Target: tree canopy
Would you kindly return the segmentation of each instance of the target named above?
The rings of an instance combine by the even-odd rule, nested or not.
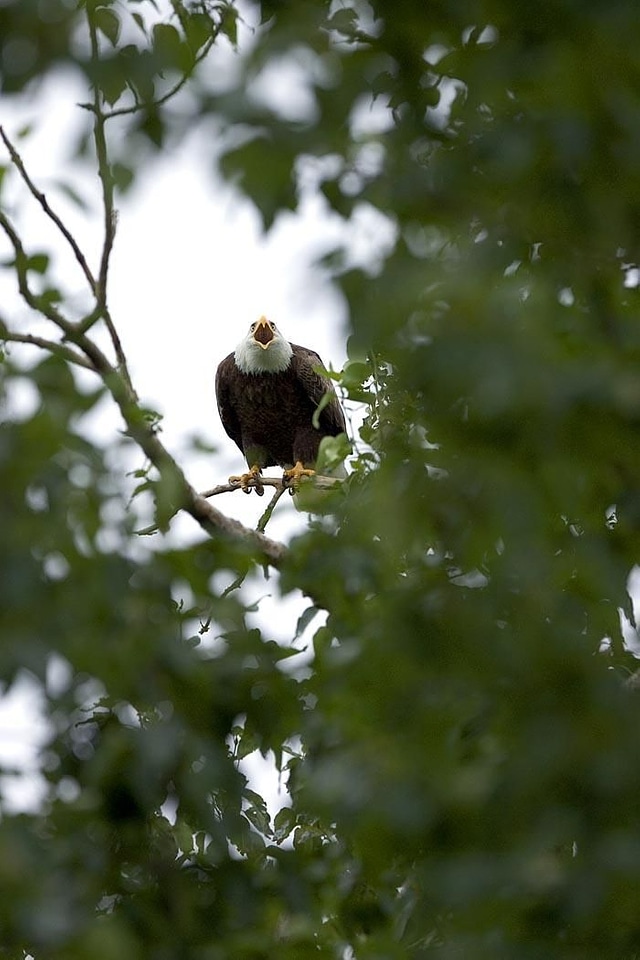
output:
[[[17,296],[1,308],[0,426],[0,681],[6,691],[26,671],[41,685],[50,733],[40,758],[47,789],[37,813],[2,812],[0,824],[0,955],[52,960],[307,958],[632,959],[640,955],[640,700],[634,686],[636,635],[628,580],[638,559],[640,523],[640,181],[638,15],[631,1],[367,0],[186,1],[10,0],[0,6],[0,64],[4,96],[37,100],[65,69],[86,86],[79,139],[68,146],[70,170],[94,170],[104,225],[103,248],[94,264],[22,161],[19,136],[3,128],[0,224]],[[321,261],[349,303],[349,360],[336,382],[366,413],[350,459],[350,476],[289,544],[241,525],[194,489],[163,443],[156,416],[138,402],[108,295],[118,200],[150,163],[197,124],[212,131],[210,163],[256,204],[267,231],[310,185],[345,222],[369,209],[388,219],[395,240],[376,264],[357,266],[347,243]],[[299,589],[309,600],[295,633],[309,638],[307,666],[291,666],[291,648],[250,623],[242,578],[263,568],[276,578],[282,597]],[[84,301],[66,294],[52,257],[19,227],[15,194],[47,215],[85,284]],[[155,497],[155,536],[142,538],[116,451],[124,443],[149,461],[136,481]],[[255,750],[274,757],[290,799],[274,816],[238,765]],[[97,444],[82,424],[105,397],[120,410],[126,433]],[[180,548],[163,537],[179,510],[200,524],[200,542]],[[27,378],[39,402],[20,415],[8,400],[14,384]],[[293,77],[291,101],[273,95],[273,71]],[[73,176],[61,191],[73,200]]]

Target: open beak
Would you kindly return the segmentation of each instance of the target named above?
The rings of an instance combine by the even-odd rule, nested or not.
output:
[[[263,349],[267,349],[274,339],[274,334],[270,323],[263,315],[259,320],[253,333],[253,338]]]

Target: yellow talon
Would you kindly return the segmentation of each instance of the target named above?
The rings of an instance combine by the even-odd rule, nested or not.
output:
[[[234,485],[239,485],[244,493],[249,494],[252,488],[249,484],[254,481],[254,485],[257,495],[262,496],[264,493],[264,488],[261,482],[261,468],[255,463],[247,473],[237,476],[230,476],[228,482]]]
[[[293,494],[299,486],[302,477],[310,477],[315,475],[315,470],[309,468],[305,468],[301,462],[297,461],[295,465],[290,469],[284,471],[283,477],[283,481],[286,485],[291,484],[291,493]]]

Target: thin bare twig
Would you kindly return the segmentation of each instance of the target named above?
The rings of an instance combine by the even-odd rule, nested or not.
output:
[[[127,365],[119,338],[106,304],[106,273],[104,277],[104,290],[94,276],[77,242],[67,227],[50,205],[44,193],[38,189],[28,172],[20,155],[4,129],[0,125],[0,135],[20,176],[30,192],[70,245],[76,260],[80,266],[96,299],[96,306],[79,325],[83,333],[102,317],[107,325],[119,363],[128,378]],[[20,289],[23,296],[31,306],[37,309],[60,326],[61,314],[52,310],[47,310],[43,301],[37,300],[35,295],[29,290],[25,275]],[[18,268],[18,253],[19,241],[16,233],[7,228],[8,220],[6,216],[2,225],[12,242],[16,251],[16,264]]]
[[[244,582],[247,576],[247,571],[238,575],[224,590],[221,595],[222,599],[226,598],[229,594],[235,590],[240,588]],[[209,622],[209,624],[211,620],[211,616]]]
[[[21,158],[0,126],[0,134],[25,184],[71,245],[96,297],[96,306],[88,318],[94,323],[101,315],[107,323],[118,360],[118,365],[130,389],[133,390],[121,344],[105,303],[101,304],[98,286],[85,258],[69,230],[50,207],[44,195],[38,190],[28,173]],[[29,284],[28,275],[29,259],[18,232],[7,215],[0,209],[0,225],[13,246],[19,291],[26,303],[32,308],[53,322],[65,335],[65,339],[74,340],[74,334],[84,335],[83,327],[65,318],[52,302],[34,293]],[[30,335],[21,335],[26,338],[21,341],[38,345],[64,356],[67,348],[54,342]],[[94,366],[90,359],[86,360],[69,350],[65,356],[69,361],[93,370]],[[19,343],[17,335],[10,338]]]
[[[102,110],[100,88],[95,83],[93,101],[94,123],[94,138],[98,163],[98,172],[102,187],[104,215],[104,235],[96,295],[101,306],[106,306],[108,271],[111,252],[115,236],[114,181],[109,165],[105,129],[105,120]],[[91,56],[94,63],[99,61],[100,51],[96,23],[89,7],[87,12],[91,49]]]
[[[246,489],[251,489],[269,486],[281,491],[292,490],[291,484],[283,483],[282,478],[261,477],[257,480],[253,479],[249,479],[246,484]],[[221,484],[215,487],[205,491],[199,495],[205,498],[208,498],[222,494],[241,490],[243,486],[238,482],[233,483]],[[302,482],[307,483],[311,482],[315,488],[322,489],[328,489],[342,482],[340,478],[321,475],[315,475],[310,481],[305,478]]]
[[[23,160],[2,126],[0,126],[0,135],[9,153],[14,166],[30,192],[40,205],[44,212],[55,225],[64,237],[71,248],[75,258],[88,282],[92,293],[96,294],[96,281],[84,255],[74,237],[55,211],[51,207],[44,193],[38,189],[25,168]]]
[[[4,323],[0,322],[0,340],[8,342],[22,343],[32,345],[46,350],[53,354],[61,357],[69,362],[95,372],[91,362],[67,346],[63,344],[30,334],[21,334],[9,330]]]
[[[126,358],[118,333],[107,306],[107,288],[110,259],[115,238],[117,214],[114,205],[114,179],[109,163],[105,127],[106,120],[102,107],[102,100],[99,88],[95,83],[93,103],[94,123],[94,140],[98,165],[98,174],[102,187],[104,218],[104,236],[96,291],[97,311],[93,311],[83,323],[82,333],[102,315],[116,354],[118,367],[131,390],[133,389]],[[92,10],[87,6],[87,17],[89,29],[92,61],[98,63],[100,52],[96,23]]]
[[[28,277],[28,268],[29,260],[21,240],[15,228],[5,213],[0,209],[0,227],[3,229],[14,249],[16,270],[19,291],[28,306],[42,314],[58,326],[67,336],[74,331],[75,325],[64,317],[56,307],[49,301],[33,292],[29,286]]]
[[[276,505],[279,500],[289,488],[287,485],[280,483],[280,487],[275,489],[273,497],[256,525],[256,529],[263,533]]]
[[[262,477],[258,480],[254,479],[247,480],[246,489],[260,489],[260,487],[269,486],[280,489],[283,486],[281,478]],[[225,493],[234,492],[242,489],[240,482],[232,483],[222,484],[201,493],[202,497],[207,498],[219,495]]]

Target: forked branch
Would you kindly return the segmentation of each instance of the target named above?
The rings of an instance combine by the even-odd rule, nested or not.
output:
[[[60,357],[70,363],[94,371],[93,366],[90,361],[69,347],[64,344],[35,335],[18,333],[10,330],[4,321],[0,320],[0,340],[31,345],[38,347]]]
[[[60,310],[50,301],[34,292],[29,283],[29,259],[17,230],[7,215],[0,208],[0,227],[4,231],[14,250],[14,262],[18,284],[19,292],[29,307],[43,315],[52,322],[67,336],[75,329],[75,325],[64,317]]]
[[[86,278],[92,293],[96,296],[97,288],[96,281],[83,253],[74,237],[59,216],[52,208],[44,193],[38,189],[26,169],[23,161],[15,146],[2,126],[0,126],[0,135],[9,153],[12,163],[31,194],[40,205],[46,215],[55,225],[70,246],[75,258]]]

